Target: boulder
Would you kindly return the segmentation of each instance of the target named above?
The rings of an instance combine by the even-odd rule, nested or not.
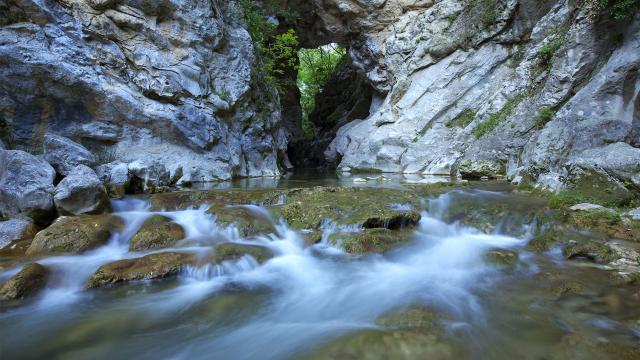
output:
[[[52,134],[46,134],[44,140],[44,157],[56,170],[59,174],[66,176],[79,165],[85,165],[92,168],[96,163],[96,156],[83,146],[65,137]]]
[[[624,216],[629,218],[633,220],[640,220],[640,208],[635,208],[625,213]]]
[[[180,225],[172,221],[171,219],[161,215],[154,215],[145,221],[143,225],[136,235],[131,239],[129,247],[130,251],[141,251],[166,248],[174,246],[179,241],[185,238],[185,231]]]
[[[127,164],[118,161],[98,166],[95,170],[98,177],[103,183],[107,189],[109,196],[118,199],[124,197],[128,189],[130,181],[130,177]]]
[[[123,223],[120,218],[110,215],[82,215],[70,217],[63,216],[59,218],[47,228],[37,233],[32,243],[26,251],[26,255],[40,255],[70,253],[75,254],[90,250],[106,244],[110,238],[112,232],[122,231]]]
[[[36,235],[38,228],[31,221],[22,219],[12,219],[10,220],[0,222],[0,249],[4,247],[12,242],[17,241],[31,240]]]
[[[29,263],[24,266],[23,269],[7,281],[0,289],[0,299],[5,300],[14,300],[33,296],[43,289],[47,282],[49,275],[49,270],[43,266],[37,263]]]
[[[0,215],[9,218],[22,214],[29,216],[38,224],[47,224],[55,214],[52,194],[54,189],[55,170],[45,161],[26,152],[18,150],[0,151]]]
[[[55,188],[54,202],[59,213],[63,215],[98,214],[110,211],[111,207],[109,199],[104,186],[92,169],[84,165],[78,165],[71,171],[67,175]]]
[[[168,252],[152,254],[140,258],[119,260],[102,266],[91,276],[86,285],[87,288],[96,288],[108,286],[131,281],[149,280],[156,279],[164,279],[178,275],[181,269],[186,265],[192,264],[196,262],[196,258],[195,254],[183,253]]]
[[[519,256],[517,252],[511,250],[501,249],[489,250],[485,255],[485,259],[489,262],[495,265],[510,266],[514,265],[518,262]]]

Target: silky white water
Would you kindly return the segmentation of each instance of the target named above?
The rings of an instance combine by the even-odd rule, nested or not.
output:
[[[269,359],[289,358],[347,333],[376,328],[376,319],[392,310],[416,304],[421,304],[443,315],[443,326],[451,335],[473,343],[473,338],[487,327],[488,316],[479,298],[497,287],[501,277],[500,269],[486,262],[484,255],[488,250],[520,248],[528,241],[528,227],[524,226],[519,237],[487,233],[456,223],[445,223],[441,218],[455,196],[501,197],[499,193],[453,192],[436,199],[425,199],[422,219],[415,231],[414,241],[385,255],[349,256],[327,240],[332,233],[358,231],[356,227],[341,227],[327,222],[323,226],[323,240],[317,245],[305,248],[301,234],[270,218],[269,212],[258,206],[242,206],[246,213],[257,221],[273,223],[274,233],[256,238],[242,239],[234,226],[219,227],[205,207],[172,212],[149,212],[146,202],[131,199],[113,203],[117,212],[125,221],[125,231],[113,236],[108,245],[83,255],[51,257],[38,262],[53,269],[55,274],[44,293],[28,305],[0,313],[0,341],[5,352],[12,357],[39,352],[29,348],[33,343],[47,343],[40,355],[53,352],[65,358],[76,358]],[[147,254],[128,252],[128,242],[146,219],[155,214],[165,215],[184,227],[187,237],[173,251],[209,252],[212,245],[223,242],[258,244],[270,248],[276,256],[261,265],[248,255],[235,262],[184,269],[177,281],[129,288],[126,294],[105,298],[105,291],[84,291],[84,283],[99,266],[118,259],[139,257]],[[214,322],[207,310],[213,299],[230,297],[239,296],[230,313],[217,314]],[[102,328],[109,329],[109,335],[100,332]],[[15,273],[19,268],[6,271]]]

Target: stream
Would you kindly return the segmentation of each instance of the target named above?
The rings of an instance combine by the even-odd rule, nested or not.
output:
[[[348,256],[340,246],[340,234],[358,230],[326,222],[322,227],[322,241],[306,247],[303,233],[272,217],[266,206],[241,204],[248,215],[272,223],[274,232],[244,239],[233,225],[220,225],[205,204],[172,211],[152,211],[147,198],[131,197],[113,201],[114,212],[124,220],[124,230],[111,236],[108,244],[84,254],[48,257],[37,261],[54,271],[44,291],[21,307],[0,307],[0,347],[3,359],[125,359],[283,359],[365,358],[430,358],[527,359],[602,358],[625,358],[621,355],[640,346],[640,336],[635,321],[640,318],[640,308],[633,300],[634,289],[615,285],[607,271],[584,262],[564,260],[557,248],[541,253],[530,252],[525,246],[538,226],[537,219],[522,220],[515,211],[495,219],[490,231],[451,218],[447,212],[460,201],[503,203],[523,201],[511,192],[463,188],[421,199],[421,220],[413,231],[412,240],[382,255]],[[85,284],[99,266],[118,260],[144,256],[150,252],[129,252],[128,244],[147,218],[160,213],[184,227],[188,245],[168,250],[207,255],[213,245],[224,242],[261,245],[270,249],[275,256],[261,265],[249,255],[217,265],[187,266],[176,279],[137,282],[111,288],[86,291]],[[402,337],[415,335],[402,325],[387,326],[379,320],[387,314],[418,306],[432,316],[434,329],[416,331],[417,342]],[[374,345],[368,354],[357,334],[382,334],[387,330],[407,346],[384,354]],[[494,248],[517,252],[520,261],[514,266],[501,266],[487,260],[486,254]],[[586,286],[577,295],[552,289],[579,280]],[[0,283],[20,271],[21,265],[0,271]],[[388,204],[397,209],[412,208],[405,204]],[[372,342],[382,344],[389,339],[383,336]]]

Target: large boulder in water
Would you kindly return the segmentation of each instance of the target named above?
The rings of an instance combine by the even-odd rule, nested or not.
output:
[[[159,279],[163,279],[176,276],[184,266],[195,263],[197,257],[193,254],[187,253],[166,252],[162,253],[151,254],[140,258],[119,260],[102,266],[96,271],[88,281],[86,287],[89,288],[98,288],[125,282],[133,281]]]
[[[271,250],[263,246],[242,244],[230,243],[224,243],[216,246],[215,251],[211,260],[214,264],[219,264],[225,261],[232,261],[237,260],[244,256],[248,255],[254,258],[258,263],[262,263],[273,257],[273,254]]]
[[[69,172],[67,176],[56,186],[55,191],[54,201],[59,213],[63,215],[98,214],[109,211],[111,207],[106,190],[94,171],[85,165],[79,165]]]
[[[81,215],[83,216],[65,217],[60,217],[52,224],[47,228],[37,233],[32,243],[25,253],[29,255],[52,254],[70,253],[73,254],[84,252],[106,244],[110,238],[112,232],[123,230],[122,229],[123,224],[120,218],[110,215]]]
[[[170,185],[171,181],[171,175],[169,170],[162,164],[158,162],[135,161],[128,165],[128,169],[131,176],[131,184],[134,192],[154,192],[157,188]]]
[[[49,270],[43,266],[37,263],[29,263],[23,267],[23,269],[7,281],[0,289],[0,299],[5,300],[14,300],[29,297],[34,295],[42,289],[46,285],[49,274]]]
[[[22,214],[29,216],[37,223],[46,224],[53,218],[55,214],[52,194],[54,189],[55,170],[45,161],[21,150],[0,151],[0,215],[9,218]]]
[[[85,165],[91,167],[96,164],[96,156],[83,146],[65,137],[52,134],[46,134],[44,140],[44,157],[56,170],[59,173],[66,176],[79,165]]]
[[[185,232],[181,225],[174,222],[169,218],[159,215],[154,215],[145,221],[143,225],[136,235],[131,239],[129,249],[132,251],[140,251],[167,248],[173,246],[179,241],[185,238]]]

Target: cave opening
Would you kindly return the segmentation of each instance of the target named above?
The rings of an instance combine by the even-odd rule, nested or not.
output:
[[[358,72],[351,59],[346,48],[337,43],[328,43],[312,48],[299,48],[298,53],[298,64],[296,78],[296,88],[297,96],[287,96],[298,99],[297,123],[299,127],[299,135],[289,143],[289,158],[297,171],[320,169],[325,170],[335,168],[340,160],[329,161],[324,157],[324,152],[335,137],[339,128],[353,120],[366,118],[369,114],[373,96],[373,89],[365,80],[364,76]],[[284,107],[293,105],[290,98],[287,104],[282,104],[285,112],[293,113]]]

